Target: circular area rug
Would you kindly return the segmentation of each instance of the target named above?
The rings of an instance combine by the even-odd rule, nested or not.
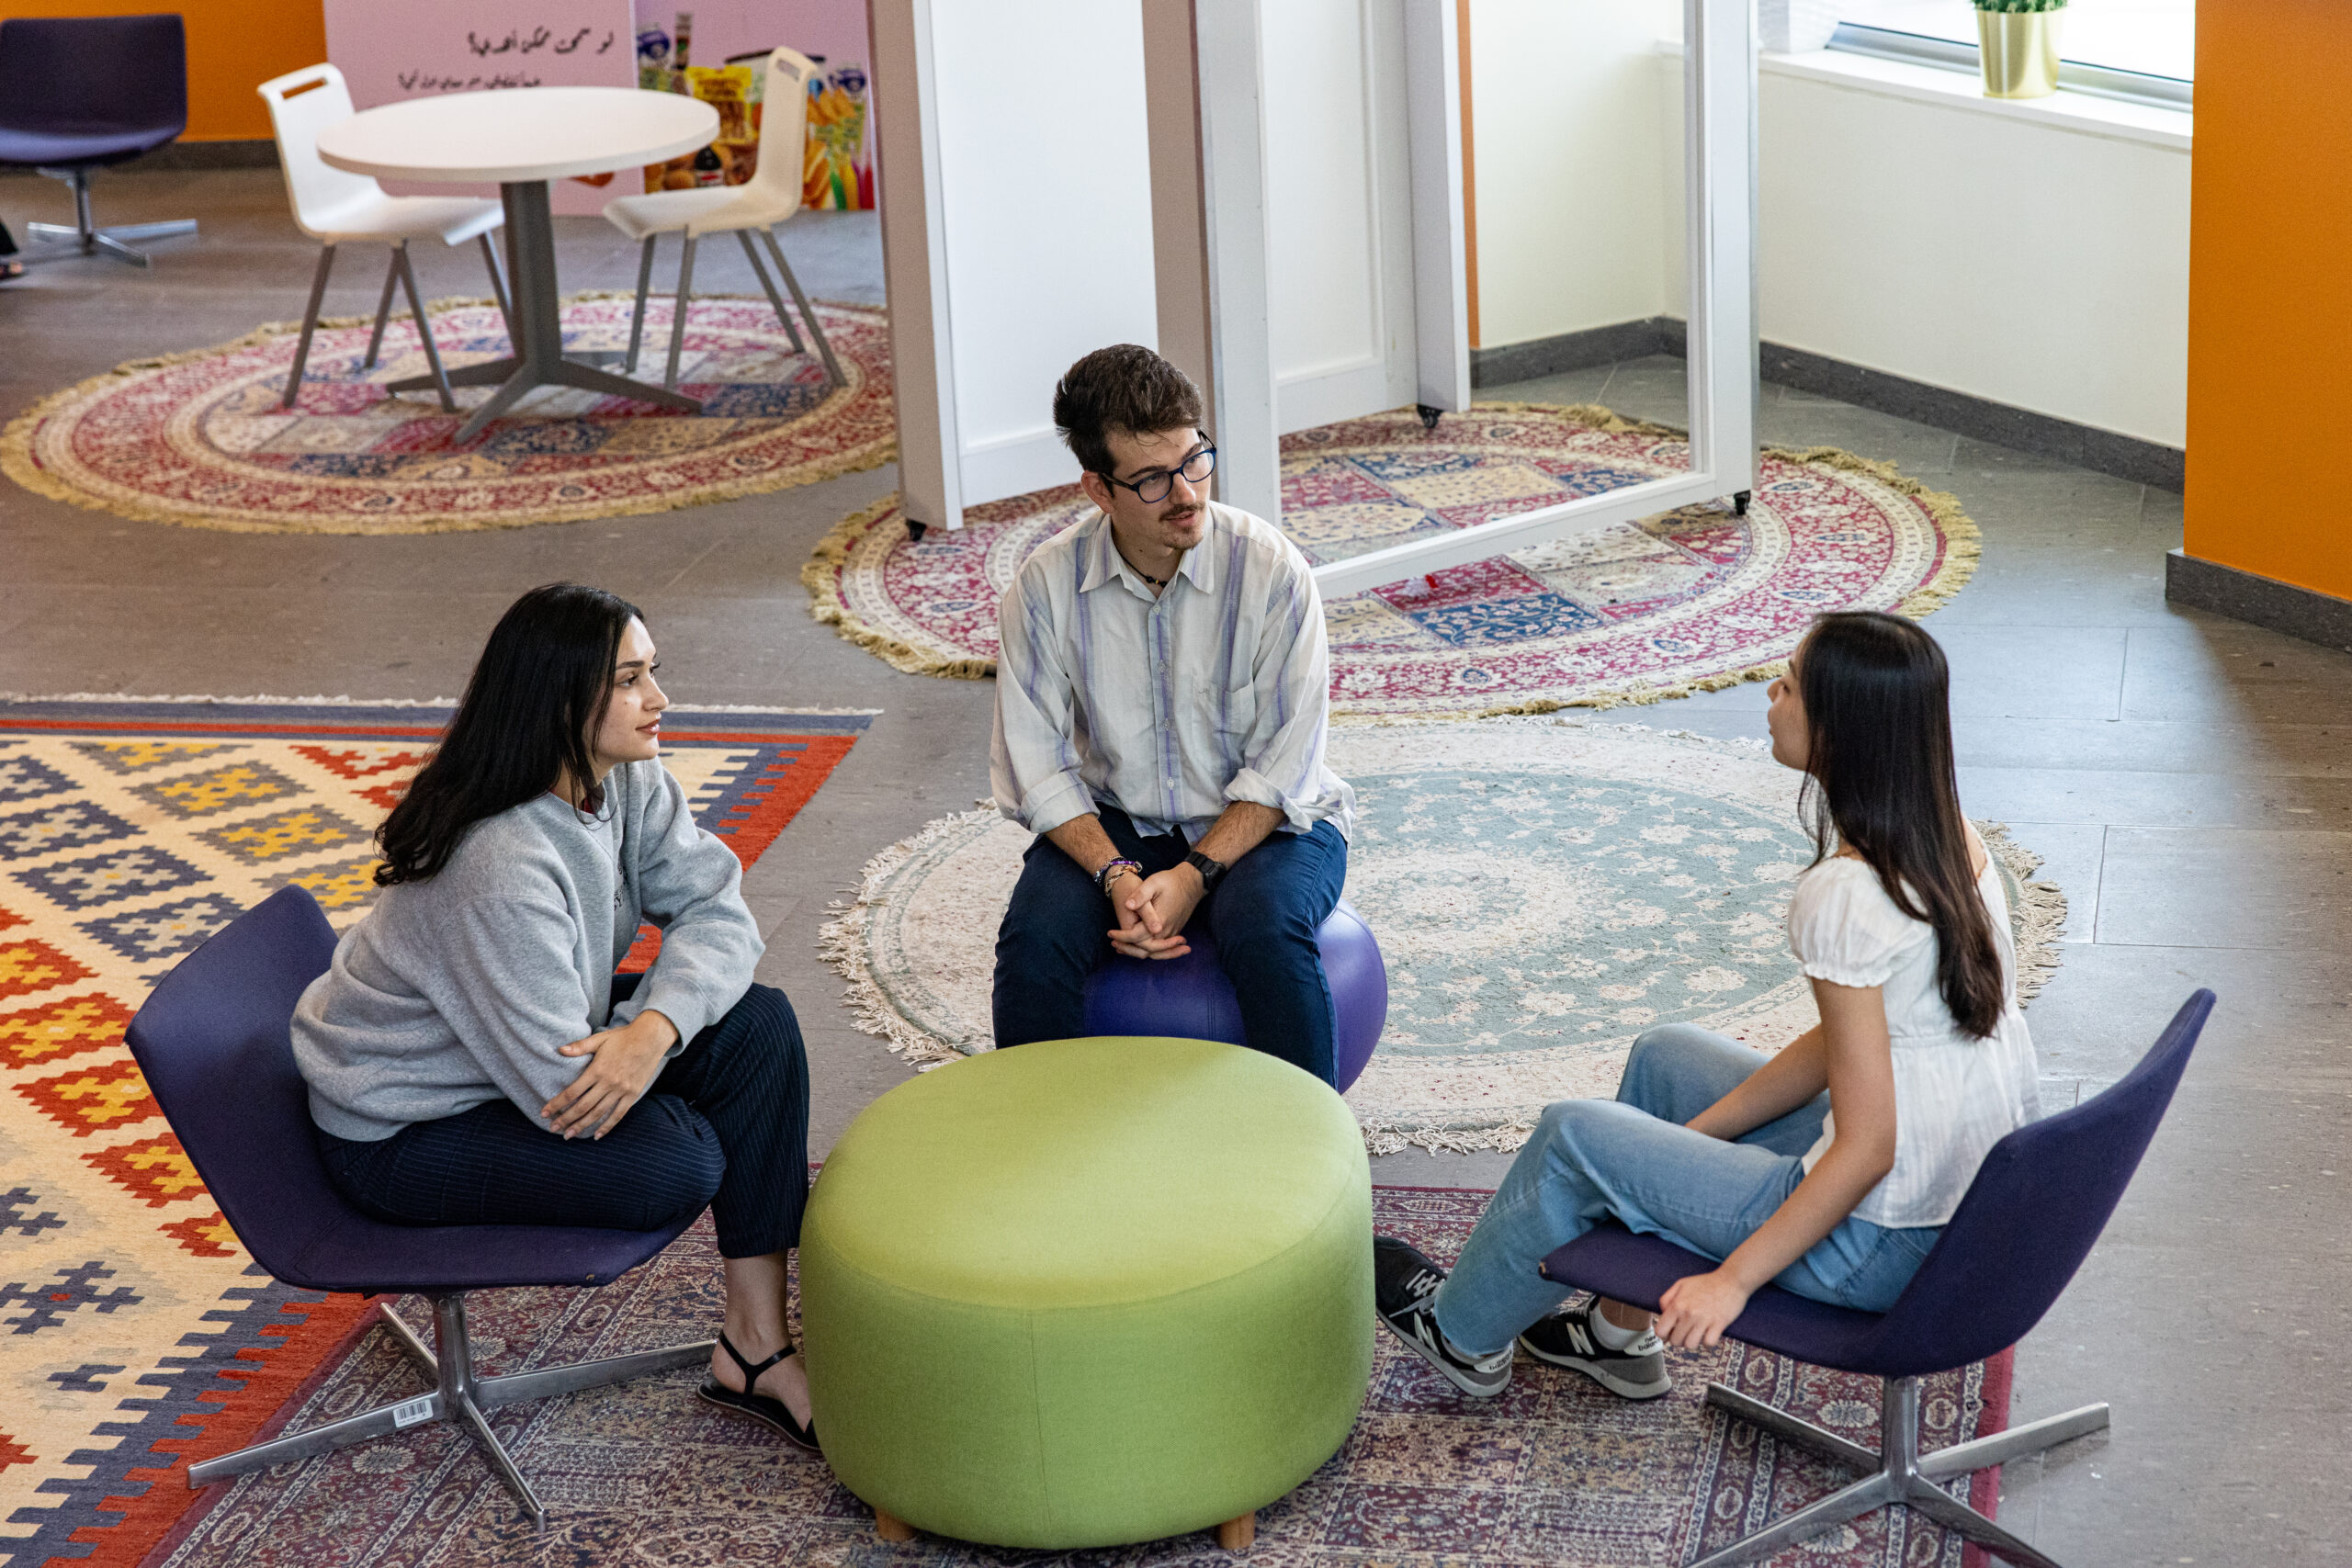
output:
[[[1825,448],[1765,451],[1748,513],[1720,503],[1689,507],[1328,602],[1334,713],[1351,716],[1480,716],[1651,701],[1776,675],[1813,615],[1828,609],[1886,609],[1920,616],[1956,594],[1974,568],[1979,536],[1952,496],[1931,491],[1886,465]],[[1487,404],[1424,430],[1410,410],[1340,423],[1283,438],[1283,528],[1313,561],[1330,562],[1416,537],[1688,470],[1688,444],[1679,431],[1621,419],[1603,408]],[[993,671],[998,600],[1031,548],[1093,512],[1075,485],[969,509],[964,528],[911,541],[893,499],[850,517],[823,542],[804,572],[817,615],[904,671],[967,678]]]
[[[278,406],[300,323],[272,323],[228,345],[128,363],[42,400],[0,433],[0,468],[25,487],[56,499],[141,520],[235,531],[387,535],[474,530],[656,512],[774,491],[878,465],[896,450],[887,329],[881,310],[836,305],[817,307],[847,382],[831,390],[814,354],[791,354],[767,300],[697,296],[688,321],[680,387],[705,405],[695,416],[594,393],[544,389],[459,447],[451,437],[492,389],[458,389],[457,414],[443,413],[433,392],[387,393],[385,384],[427,370],[412,321],[395,318],[377,367],[363,367],[369,318],[330,318],[317,333],[295,407]],[[502,316],[488,301],[436,301],[431,312],[445,365],[452,368],[504,355],[508,343]],[[633,299],[586,294],[567,300],[562,316],[568,350],[626,350]],[[672,300],[650,300],[640,376],[659,379],[666,354]]]
[[[1382,946],[1391,987],[1387,1026],[1373,1061],[1349,1096],[1374,1150],[1517,1148],[1550,1101],[1612,1093],[1632,1039],[1654,1024],[1688,1021],[1775,1049],[1815,1021],[1809,990],[1787,948],[1783,922],[1790,888],[1814,852],[1794,815],[1798,780],[1761,746],[1596,722],[1526,720],[1349,728],[1332,735],[1331,762],[1356,788],[1360,812],[1346,888]],[[860,1024],[919,1064],[988,1050],[995,930],[1032,836],[985,808],[941,819],[871,861],[860,897],[824,930],[824,955],[844,977]],[[2030,998],[2054,969],[2065,902],[2055,886],[2031,879],[2039,863],[1996,825],[1979,825],[2001,866],[2018,941],[2020,996]]]

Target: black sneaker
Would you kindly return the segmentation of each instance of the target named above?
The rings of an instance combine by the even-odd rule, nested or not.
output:
[[[1375,1237],[1375,1306],[1384,1324],[1402,1341],[1437,1369],[1464,1393],[1476,1397],[1491,1397],[1509,1386],[1513,1352],[1510,1347],[1485,1358],[1464,1357],[1447,1342],[1435,1319],[1430,1301],[1447,1275],[1410,1245],[1397,1238]]]
[[[1594,1331],[1592,1319],[1598,1311],[1598,1298],[1588,1298],[1577,1305],[1564,1307],[1538,1321],[1520,1337],[1518,1343],[1539,1360],[1586,1373],[1611,1392],[1630,1400],[1646,1400],[1667,1393],[1673,1386],[1665,1366],[1664,1347],[1654,1332],[1645,1330],[1641,1337],[1623,1350],[1608,1349]]]

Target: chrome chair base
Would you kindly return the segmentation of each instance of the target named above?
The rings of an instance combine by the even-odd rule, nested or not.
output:
[[[1709,1384],[1706,1404],[1762,1429],[1773,1438],[1866,1473],[1863,1479],[1786,1516],[1772,1525],[1695,1562],[1690,1568],[1722,1568],[1754,1562],[1879,1506],[1908,1506],[2020,1568],[2059,1568],[2053,1561],[1943,1490],[1937,1483],[2038,1453],[2064,1441],[2109,1427],[2109,1406],[2097,1404],[1921,1456],[1918,1451],[1918,1378],[1907,1377],[1883,1381],[1881,1451],[1871,1450],[1721,1384]]]
[[[249,1472],[297,1461],[431,1423],[459,1422],[469,1430],[537,1529],[545,1529],[546,1509],[486,1419],[486,1413],[507,1404],[564,1393],[706,1362],[717,1341],[707,1340],[598,1360],[491,1377],[478,1376],[473,1369],[463,1292],[429,1296],[435,1309],[436,1350],[428,1348],[386,1303],[378,1303],[380,1321],[438,1386],[429,1393],[194,1464],[187,1472],[191,1491]]]
[[[93,220],[87,169],[41,168],[39,173],[70,185],[74,194],[76,222],[71,226],[32,220],[24,226],[35,247],[25,251],[19,258],[30,264],[71,256],[101,254],[141,267],[152,266],[152,258],[134,243],[195,234],[199,228],[196,220],[183,220],[97,228]]]

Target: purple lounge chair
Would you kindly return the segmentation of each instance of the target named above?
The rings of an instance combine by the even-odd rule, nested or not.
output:
[[[188,219],[98,229],[93,220],[89,187],[90,170],[130,161],[176,140],[187,127],[187,108],[185,31],[179,14],[17,19],[0,22],[0,165],[27,166],[68,184],[74,196],[76,223],[72,227],[39,222],[26,225],[35,247],[25,254],[27,262],[65,255],[103,254],[142,267],[152,263],[131,242],[196,233],[198,223]]]
[[[486,1420],[487,1410],[696,1364],[709,1357],[713,1339],[577,1364],[482,1377],[474,1369],[466,1325],[465,1292],[488,1287],[603,1285],[664,1249],[692,1220],[648,1232],[581,1227],[399,1226],[368,1218],[333,1188],[314,1144],[305,1089],[290,1048],[289,1022],[299,995],[328,965],[337,939],[308,892],[287,886],[243,915],[180,963],[157,987],[129,1027],[128,1043],[152,1090],[223,1214],[255,1259],[283,1281],[317,1291],[424,1294],[434,1305],[435,1347],[431,1350],[382,1303],[381,1323],[437,1384],[432,1392],[190,1466],[190,1489],[436,1421],[458,1421],[469,1428],[538,1529],[547,1513]]]
[[[2007,1561],[2034,1568],[2058,1568],[2051,1559],[1944,1491],[1937,1483],[2011,1461],[2109,1426],[2109,1405],[2090,1405],[1921,1456],[1917,1448],[1919,1377],[1976,1361],[2018,1342],[2056,1300],[2098,1238],[2162,1119],[2215,999],[2201,988],[2182,1006],[2154,1046],[2122,1079],[2084,1103],[2008,1134],[1988,1154],[1962,1201],[1910,1284],[1883,1315],[1840,1309],[1766,1286],[1728,1329],[1728,1337],[1804,1362],[1883,1378],[1881,1450],[1875,1452],[1723,1385],[1710,1383],[1706,1402],[1785,1442],[1865,1472],[1865,1477],[1691,1564],[1702,1568],[1753,1562],[1880,1506],[1908,1506]],[[1652,1310],[1675,1280],[1713,1269],[1714,1262],[1653,1235],[1636,1235],[1613,1224],[1596,1228],[1548,1255],[1542,1270],[1550,1279]]]

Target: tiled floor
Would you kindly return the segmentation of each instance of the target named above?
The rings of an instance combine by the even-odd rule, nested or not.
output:
[[[2073,902],[2064,965],[2030,1016],[2054,1099],[2118,1077],[2194,986],[2212,985],[2222,1004],[2141,1176],[2075,1286],[2018,1354],[2018,1419],[2102,1398],[2115,1404],[2115,1431],[2008,1473],[2004,1519],[2068,1564],[2337,1563],[2352,1527],[2352,1395],[2340,1373],[2352,1324],[2352,1263],[2344,1224],[2352,1163],[2352,658],[2163,603],[2162,551],[2180,542],[2181,498],[1834,402],[1767,387],[1762,429],[1774,443],[1842,445],[1956,492],[1986,535],[1973,586],[1928,623],[1952,657],[1965,803],[2041,852]],[[130,523],[0,488],[0,690],[435,696],[456,693],[489,621],[523,587],[562,576],[605,584],[645,604],[682,699],[872,705],[886,711],[747,882],[770,944],[762,975],[794,996],[812,1048],[820,1152],[864,1103],[905,1075],[878,1043],[849,1028],[813,934],[870,852],[984,793],[990,687],[898,675],[810,620],[797,570],[828,525],[892,486],[888,468],[751,501],[642,518],[486,534],[377,539],[241,536]],[[207,231],[143,275],[102,261],[54,264],[0,291],[0,415],[122,359],[221,341],[300,310],[315,251],[290,228],[274,174],[116,175],[98,186],[106,221],[198,214]],[[812,294],[878,300],[876,226],[855,216],[797,220],[785,242]],[[1625,413],[1681,419],[1679,363],[1654,358],[1485,392],[1494,397],[1603,401]],[[598,220],[559,220],[565,287],[630,288],[634,253]],[[1627,716],[1715,734],[1761,735],[1763,693],[1752,685]],[[1379,1180],[1491,1184],[1503,1160],[1413,1156],[1379,1161]],[[0,218],[61,217],[62,186],[0,177]],[[425,292],[479,292],[476,261],[466,252],[419,254]],[[704,258],[704,287],[748,293],[752,280],[724,247]],[[370,310],[372,269],[350,265],[329,310]]]

